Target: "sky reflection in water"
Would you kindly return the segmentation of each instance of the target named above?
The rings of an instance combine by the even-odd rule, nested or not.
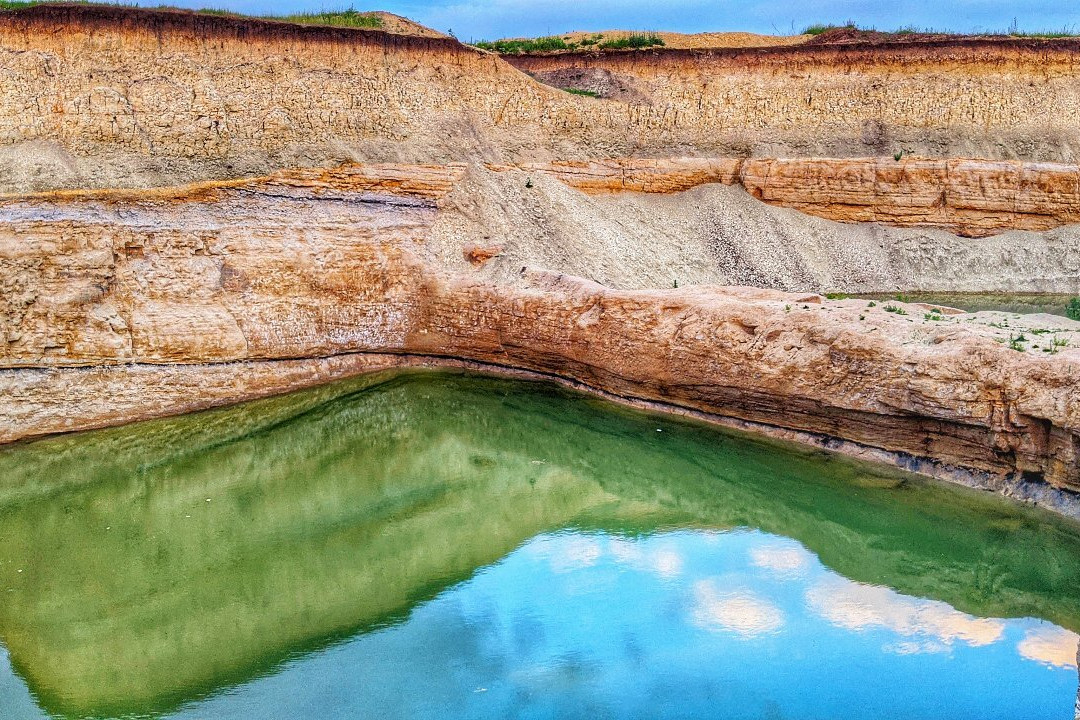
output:
[[[851,582],[826,568],[796,541],[758,531],[679,531],[635,538],[571,532],[539,535],[501,561],[412,612],[406,621],[288,663],[281,671],[180,710],[175,718],[244,718],[256,716],[346,718],[520,717],[524,718],[621,717],[837,718],[859,707],[861,717],[950,718],[1068,718],[1076,692],[1076,634],[1040,620],[975,618],[938,601],[908,597],[886,588]]]
[[[744,718],[1070,718],[1077,689],[1075,633],[1080,627],[1080,533],[1074,524],[1033,509],[826,454],[615,407],[549,386],[443,373],[407,373],[365,378],[228,409],[0,449],[0,719],[101,717],[204,718],[707,717]]]

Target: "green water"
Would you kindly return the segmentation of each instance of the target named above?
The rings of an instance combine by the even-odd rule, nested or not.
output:
[[[1074,295],[1049,293],[973,293],[914,291],[899,294],[895,293],[874,293],[854,295],[860,298],[879,301],[898,300],[950,307],[969,312],[996,311],[1021,314],[1044,313],[1067,317],[1067,308]]]
[[[58,438],[0,450],[0,656],[0,718],[85,717],[566,717],[571,716],[706,717],[726,706],[725,717],[839,717],[861,706],[865,717],[1067,717],[1076,695],[1075,634],[1080,628],[1080,531],[1074,523],[987,494],[955,488],[839,457],[621,408],[550,386],[439,372],[408,372],[371,377],[219,411]]]

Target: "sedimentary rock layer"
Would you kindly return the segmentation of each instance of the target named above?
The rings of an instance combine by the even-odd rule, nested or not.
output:
[[[645,100],[631,104],[630,119],[676,126],[683,124],[714,132],[756,154],[769,154],[770,143],[785,155],[891,154],[904,149],[936,156],[976,155],[982,157],[1076,161],[1076,127],[1057,113],[1073,113],[1080,105],[1076,40],[953,39],[933,42],[862,45],[800,45],[763,49],[657,50],[506,56],[506,61],[541,80],[565,88],[570,70],[604,74],[612,84],[631,90]]]
[[[574,67],[603,69],[628,86],[628,102],[578,97],[537,82],[496,56],[463,46],[451,38],[412,37],[367,30],[311,27],[206,15],[99,6],[32,7],[5,14],[0,32],[0,191],[88,186],[147,186],[270,172],[287,166],[345,159],[444,162],[479,158],[504,162],[642,154],[763,155],[889,155],[904,149],[930,156],[1080,160],[1080,68],[1075,40],[930,43],[864,48],[804,45],[763,49],[610,53],[512,58],[518,67],[537,74]]]
[[[160,384],[204,385],[183,409],[279,391],[346,373],[350,361],[324,358],[367,354],[457,358],[556,376],[614,394],[849,442],[992,477],[1043,478],[1054,486],[1080,488],[1080,395],[1075,381],[1080,365],[1080,333],[1064,330],[1054,335],[1070,346],[1008,348],[1010,332],[915,306],[892,308],[747,288],[695,288],[665,291],[616,291],[563,275],[525,272],[518,285],[499,285],[441,272],[420,259],[436,209],[434,200],[403,202],[398,185],[384,193],[350,192],[352,173],[320,174],[309,190],[295,173],[283,193],[281,178],[214,187],[211,198],[189,189],[126,197],[96,193],[7,199],[1,206],[0,267],[4,343],[0,349],[0,441],[176,411],[179,399]],[[440,188],[459,168],[421,170]],[[377,183],[379,172],[368,168],[363,184]],[[411,194],[439,195],[425,186]],[[286,362],[280,377],[268,368]]]
[[[1012,229],[1040,231],[1080,221],[1080,168],[1074,165],[969,159],[944,160],[880,157],[840,159],[706,159],[702,158],[636,159],[526,163],[516,167],[531,172],[549,174],[572,186],[590,193],[633,191],[652,193],[677,193],[707,182],[742,186],[757,199],[840,222],[880,222],[898,226],[937,227],[968,237],[982,237]],[[505,170],[515,166],[488,164],[490,169]]]

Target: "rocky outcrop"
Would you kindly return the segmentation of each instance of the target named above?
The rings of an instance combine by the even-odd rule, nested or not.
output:
[[[73,5],[33,7],[5,13],[0,28],[0,190],[21,191],[67,187],[152,186],[266,173],[288,166],[328,164],[344,160],[430,162],[485,160],[504,162],[642,155],[777,156],[891,155],[901,149],[926,155],[1076,161],[1080,156],[1080,80],[1075,41],[979,41],[862,48],[830,45],[564,55],[505,59],[464,46],[451,38],[407,36],[372,30],[302,26],[240,18],[122,7]],[[602,72],[614,86],[629,88],[624,101],[579,97],[540,83],[515,68],[539,75],[571,69]]]
[[[1007,345],[1016,330],[915,306],[886,306],[765,290],[702,287],[665,291],[616,291],[571,277],[525,269],[516,285],[496,284],[446,272],[423,261],[422,249],[437,211],[435,198],[460,169],[423,167],[408,191],[401,166],[287,176],[145,194],[87,193],[9,198],[1,204],[0,279],[4,284],[4,343],[0,348],[0,441],[95,426],[282,391],[379,364],[335,358],[393,356],[403,363],[451,358],[560,378],[619,397],[697,411],[731,421],[883,452],[915,469],[998,478],[1045,479],[1050,485],[1080,489],[1080,331],[1062,318],[1056,331]],[[172,391],[200,384],[199,395]]]
[[[689,158],[659,159],[625,159],[521,164],[517,169],[551,175],[576,188],[592,193],[632,191],[651,193],[677,193],[708,182],[742,186],[758,200],[840,222],[876,222],[907,227],[937,227],[967,237],[982,237],[1013,229],[1039,231],[1080,221],[1080,168],[1074,165],[967,159],[887,158],[717,159]],[[515,166],[488,164],[489,169],[506,170]]]

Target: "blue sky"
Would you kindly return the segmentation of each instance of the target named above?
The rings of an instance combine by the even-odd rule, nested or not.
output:
[[[442,31],[451,30],[462,40],[554,34],[575,30],[631,29],[636,30],[666,30],[687,32],[737,30],[787,35],[813,23],[843,23],[851,19],[861,25],[889,29],[910,25],[965,32],[1007,29],[1015,20],[1019,29],[1029,31],[1065,28],[1080,32],[1080,0],[800,0],[794,3],[783,0],[542,0],[357,0],[352,3],[358,10],[385,10],[406,16]],[[351,5],[349,0],[265,0],[176,0],[172,3],[192,7],[208,5],[254,14],[277,14],[306,10],[339,9]],[[158,4],[152,0],[143,0],[144,4]]]

